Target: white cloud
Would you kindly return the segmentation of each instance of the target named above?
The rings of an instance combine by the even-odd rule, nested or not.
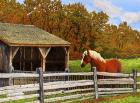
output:
[[[140,12],[125,12],[121,19],[123,20],[121,21],[127,21],[129,25],[130,24],[135,23],[140,21]]]
[[[117,7],[117,6],[114,5],[110,2],[106,0],[93,0],[94,6],[97,8],[102,10],[107,13],[107,14],[113,18],[116,17],[120,17],[122,14],[122,9]]]
[[[130,24],[135,23],[139,21],[140,21],[140,12],[128,12],[124,10],[120,7],[116,6],[110,2],[112,1],[110,0],[93,0],[93,3],[96,8],[101,10],[105,12],[106,13],[111,17],[109,18],[118,18],[122,21],[127,21],[129,25]]]

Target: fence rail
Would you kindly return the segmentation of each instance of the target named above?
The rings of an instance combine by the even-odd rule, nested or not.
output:
[[[9,82],[9,77],[11,81],[12,80],[13,85],[7,86],[1,85],[0,90],[0,102],[17,101],[22,99],[26,102],[33,103],[33,102],[37,103],[38,102],[42,103],[53,102],[59,102],[59,101],[63,102],[67,101],[71,102],[77,100],[82,100],[95,97],[96,99],[104,95],[120,94],[125,93],[140,92],[140,82],[137,81],[137,77],[140,76],[140,74],[135,71],[134,71],[130,74],[116,73],[96,72],[96,68],[93,68],[94,72],[78,73],[44,73],[43,75],[41,70],[39,69],[38,73],[9,73],[11,74],[5,73],[0,73],[0,84],[2,84],[2,82]]]
[[[24,78],[33,77],[39,77],[39,75],[35,73],[9,73],[11,74],[7,73],[0,73],[1,75],[0,76],[1,80],[3,78],[12,78],[10,77],[15,78],[23,78],[26,77]],[[76,75],[81,76],[92,76],[93,74],[93,72],[81,72],[77,73],[53,73],[43,74],[43,77],[47,77],[62,76],[78,76]],[[102,72],[97,72],[97,75],[105,76],[114,77],[129,77],[133,76],[132,72],[131,74],[118,73],[114,73]],[[140,76],[140,73],[137,73],[137,76]]]

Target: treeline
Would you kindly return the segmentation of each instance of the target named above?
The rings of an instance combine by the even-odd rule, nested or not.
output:
[[[71,44],[70,53],[71,57],[79,58],[80,57],[80,53],[85,49],[83,48],[88,47],[97,51],[101,53],[106,57],[133,57],[140,56],[140,32],[134,30],[129,26],[128,26],[127,22],[123,22],[118,26],[109,24],[108,21],[109,21],[109,17],[106,13],[93,11],[94,12],[88,12],[87,10],[82,4],[78,3],[66,5],[62,5],[61,1],[57,0],[25,0],[23,4],[20,4],[15,1],[17,0],[0,0],[0,22],[12,23],[21,24],[25,24],[34,25],[45,30],[62,38],[70,42]]]

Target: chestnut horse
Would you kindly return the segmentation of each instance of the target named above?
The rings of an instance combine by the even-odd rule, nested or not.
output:
[[[116,59],[111,59],[105,60],[105,59],[101,57],[100,53],[98,53],[95,51],[90,50],[86,50],[83,54],[83,56],[81,62],[81,67],[83,67],[88,63],[90,63],[92,68],[94,65],[97,69],[97,71],[102,72],[118,73],[122,72],[121,71],[121,63]]]

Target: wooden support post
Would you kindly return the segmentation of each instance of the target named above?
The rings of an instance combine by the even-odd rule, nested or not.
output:
[[[69,47],[64,47],[65,53],[65,72],[68,73],[69,71]],[[65,76],[65,81],[69,81],[69,76]],[[69,88],[64,89],[67,90],[69,90]]]
[[[22,48],[20,48],[20,72],[22,69]]]
[[[15,57],[16,54],[19,49],[19,47],[10,47],[9,61],[9,73],[12,73],[14,69],[13,64],[12,62],[14,57]],[[13,77],[9,78],[9,85],[13,85],[13,78],[11,78]]]
[[[137,92],[137,71],[134,69],[132,70],[133,74],[133,78],[134,82],[133,87],[133,92]]]
[[[65,49],[65,54],[66,52],[65,59],[65,71],[68,72],[69,72],[69,48],[67,47],[63,48]]]
[[[19,49],[19,47],[10,47],[10,55],[9,60],[10,58],[9,62],[9,66],[10,64],[12,67],[12,63],[13,59],[17,53]]]
[[[25,54],[25,47],[23,47],[23,60],[24,58],[23,65],[23,71],[25,71],[26,67],[25,69],[25,64],[26,60],[24,59],[26,59]]]
[[[43,77],[43,73],[42,68],[37,68],[36,70],[39,75],[39,82],[38,80],[39,84],[39,99],[40,103],[44,103],[44,95],[43,82],[44,82]]]
[[[42,56],[42,62],[43,60],[42,64],[43,62],[42,66],[43,72],[45,71],[46,59],[47,56],[51,48],[39,48],[39,50]]]
[[[33,47],[31,47],[31,71],[33,71],[33,65],[32,60],[33,62],[32,58],[33,60]]]
[[[11,69],[13,56],[12,47],[10,47],[10,53],[9,60],[10,58],[9,63],[9,71],[11,74],[12,70]]]
[[[93,73],[93,78],[94,76],[93,80],[94,82],[94,86],[95,98],[98,99],[99,98],[98,89],[97,78],[97,74],[96,67],[92,67]]]
[[[46,58],[43,58],[43,66],[42,64],[43,71],[44,73],[46,66]]]

